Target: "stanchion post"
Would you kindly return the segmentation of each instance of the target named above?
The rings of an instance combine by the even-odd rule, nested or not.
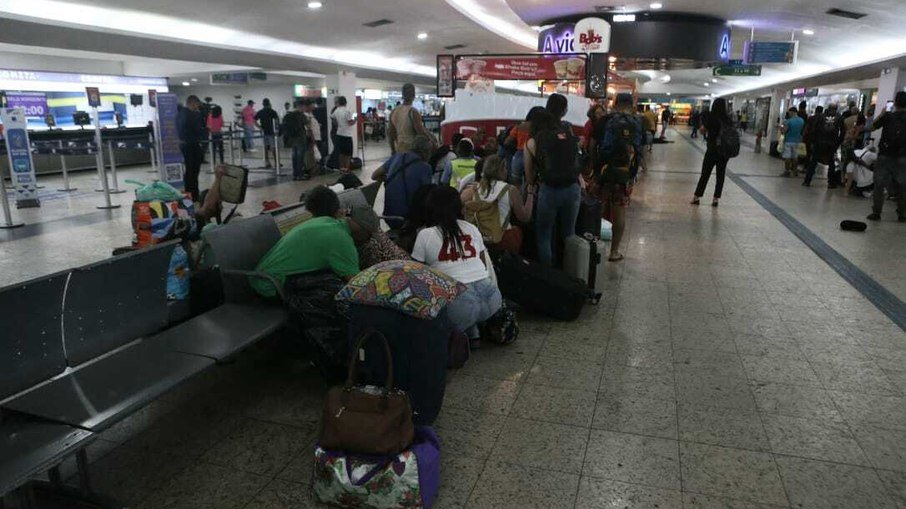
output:
[[[232,124],[231,124],[229,128],[229,153],[231,161],[231,164],[235,165],[234,143],[234,139],[233,134],[234,130]]]
[[[274,155],[275,163],[275,169],[274,176],[277,177],[285,176],[285,173],[282,172],[280,155],[281,151],[281,140],[282,136],[276,133],[275,138]],[[278,132],[276,127],[274,133]]]
[[[105,204],[97,206],[98,209],[106,210],[118,208],[121,206],[112,204],[110,196],[110,191],[108,185],[103,157],[103,145],[101,139],[100,123],[97,107],[93,107],[93,111],[95,118],[95,136],[96,162],[100,180],[105,199]]]
[[[62,189],[58,189],[58,191],[63,192],[72,192],[78,189],[70,187],[70,182],[68,174],[68,169],[64,152],[63,142],[62,140],[58,142],[60,147],[60,161],[63,178],[64,187]]]
[[[215,170],[215,152],[213,140],[213,134],[208,132],[209,141],[208,145],[210,150],[210,168],[208,172],[210,174],[214,174]]]
[[[6,189],[2,186],[0,186],[0,202],[2,202],[2,208],[4,215],[3,221],[0,225],[0,229],[10,229],[20,227],[25,224],[21,222],[14,222],[12,219],[12,214]],[[0,173],[0,178],[2,178],[2,173]]]
[[[118,194],[126,192],[125,190],[119,190],[118,185],[118,179],[116,169],[115,155],[114,152],[113,141],[108,141],[108,151],[110,162],[111,172],[111,176],[113,183],[113,189],[109,191],[112,194]],[[104,179],[106,182],[106,173]]]

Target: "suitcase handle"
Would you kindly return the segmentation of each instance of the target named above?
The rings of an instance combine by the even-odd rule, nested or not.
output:
[[[595,292],[595,287],[597,275],[597,266],[601,263],[602,259],[601,255],[597,252],[597,243],[599,239],[590,233],[586,233],[582,236],[589,244],[589,261],[588,274],[589,302],[593,305],[598,305],[602,297],[602,292]]]

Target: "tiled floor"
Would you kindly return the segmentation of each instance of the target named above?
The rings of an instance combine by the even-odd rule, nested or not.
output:
[[[674,133],[675,144],[657,146],[630,210],[625,262],[606,266],[605,298],[574,323],[562,324],[522,315],[522,335],[514,346],[479,350],[462,370],[450,373],[444,408],[435,426],[442,440],[443,482],[437,508],[607,508],[628,507],[689,508],[906,508],[906,334],[729,179],[720,208],[688,206],[702,155]],[[216,368],[104,434],[90,452],[98,488],[138,508],[311,508],[307,484],[324,386],[306,361],[287,352],[285,342],[275,337],[242,354],[236,363]],[[859,237],[835,232],[839,218],[864,216],[869,205],[774,177],[744,177],[877,280],[902,297],[906,227],[887,221]],[[19,254],[75,233],[79,243],[94,235],[113,246],[128,243],[125,218],[75,230],[0,244],[0,249]],[[748,151],[730,166],[739,173],[774,175],[780,163]],[[290,183],[253,191],[256,201],[270,194],[287,198],[299,191]]]

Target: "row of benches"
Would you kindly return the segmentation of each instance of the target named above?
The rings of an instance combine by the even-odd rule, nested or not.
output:
[[[75,453],[83,494],[91,494],[86,447],[101,433],[191,377],[227,359],[287,324],[288,316],[281,304],[262,301],[248,284],[249,277],[270,277],[253,271],[257,264],[288,227],[298,223],[305,212],[301,202],[206,232],[202,254],[205,266],[218,268],[222,277],[224,304],[177,325],[170,324],[166,288],[166,277],[175,241],[0,289],[0,306],[6,318],[0,324],[0,504],[4,494],[16,489],[46,470],[53,484],[60,484],[58,464]],[[340,193],[343,207],[373,203],[378,185]]]
[[[169,325],[165,280],[175,243],[169,243],[0,289],[0,306],[4,317],[0,325],[0,498],[49,469],[51,482],[59,482],[58,464],[75,453],[84,494],[90,493],[85,447],[102,432],[176,386],[282,327],[288,319],[281,305],[261,301],[252,292],[246,280],[259,260],[281,237],[274,218],[267,214],[226,225],[206,235],[207,258],[220,267],[224,285],[224,304],[176,326]]]

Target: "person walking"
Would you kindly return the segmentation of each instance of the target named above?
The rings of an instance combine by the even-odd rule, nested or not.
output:
[[[422,135],[428,138],[432,143],[432,148],[437,145],[433,135],[428,131],[418,110],[413,107],[416,92],[414,84],[407,83],[402,86],[403,103],[394,108],[390,114],[387,130],[387,137],[392,153],[404,153],[411,150],[416,135]]]
[[[906,223],[906,91],[898,91],[895,96],[893,112],[884,111],[872,122],[871,130],[883,129],[879,145],[879,152],[874,171],[874,183],[872,213],[866,218],[872,221],[880,221],[885,199],[884,193],[886,188],[891,196],[896,195],[898,208],[897,207],[898,222]]]
[[[661,116],[662,125],[661,128],[660,139],[666,139],[666,130],[672,116],[672,113],[669,107],[664,107]]]
[[[690,136],[692,138],[697,138],[698,134],[701,124],[701,113],[699,109],[695,108],[690,115],[689,121],[690,129],[691,129]]]
[[[205,121],[200,112],[201,101],[197,96],[191,95],[187,98],[185,107],[179,110],[177,118],[177,129],[180,140],[180,147],[184,160],[185,171],[183,179],[186,191],[190,193],[194,201],[198,201],[200,193],[198,178],[204,155],[204,151],[201,144],[206,136]]]
[[[827,179],[828,183],[828,189],[834,189],[841,184],[839,172],[836,167],[836,153],[842,142],[842,121],[838,112],[836,104],[830,104],[825,111],[820,114],[816,114],[816,118],[811,126],[810,137],[812,144],[812,157],[806,170],[806,175],[802,185],[807,187],[811,185],[818,163],[821,162],[828,165]]]
[[[207,129],[210,134],[213,154],[213,161],[216,165],[218,154],[220,159],[220,163],[224,164],[224,146],[222,130],[224,125],[224,121],[222,113],[222,108],[218,105],[213,105],[206,120]]]
[[[243,151],[254,152],[254,137],[256,121],[255,118],[256,113],[255,106],[255,102],[252,100],[248,100],[246,106],[241,110],[241,114],[243,131]]]
[[[805,123],[799,116],[796,108],[792,107],[788,111],[781,130],[784,135],[784,146],[782,149],[782,156],[784,163],[784,171],[781,177],[794,177],[798,176],[798,149],[802,139],[802,134]]]
[[[262,103],[263,107],[255,114],[255,119],[263,134],[265,153],[265,169],[272,169],[271,158],[272,156],[275,164],[276,162],[276,133],[280,120],[279,116],[276,111],[272,108],[270,100],[266,97]]]
[[[537,113],[532,123],[532,138],[526,143],[526,178],[530,200],[534,191],[538,194],[535,220],[538,261],[549,266],[554,266],[553,243],[555,227],[563,240],[574,234],[576,221],[579,212],[580,198],[579,169],[576,163],[578,143],[569,123],[561,121],[567,111],[567,101],[564,95],[554,94],[549,97],[546,111]]]
[[[345,96],[339,96],[335,98],[335,105],[331,115],[332,119],[337,128],[334,149],[338,156],[339,168],[341,172],[348,172],[350,160],[353,154],[353,136],[355,136],[355,128],[356,122],[354,116],[347,107],[347,100]]]
[[[720,154],[718,147],[718,142],[722,129],[735,129],[727,110],[727,104],[725,98],[716,98],[712,104],[711,110],[705,118],[701,131],[707,142],[707,149],[703,160],[701,174],[698,184],[694,193],[694,198],[690,204],[699,205],[712,173],[716,166],[717,174],[717,179],[713,197],[712,206],[717,208],[721,196],[726,174],[728,159]]]

